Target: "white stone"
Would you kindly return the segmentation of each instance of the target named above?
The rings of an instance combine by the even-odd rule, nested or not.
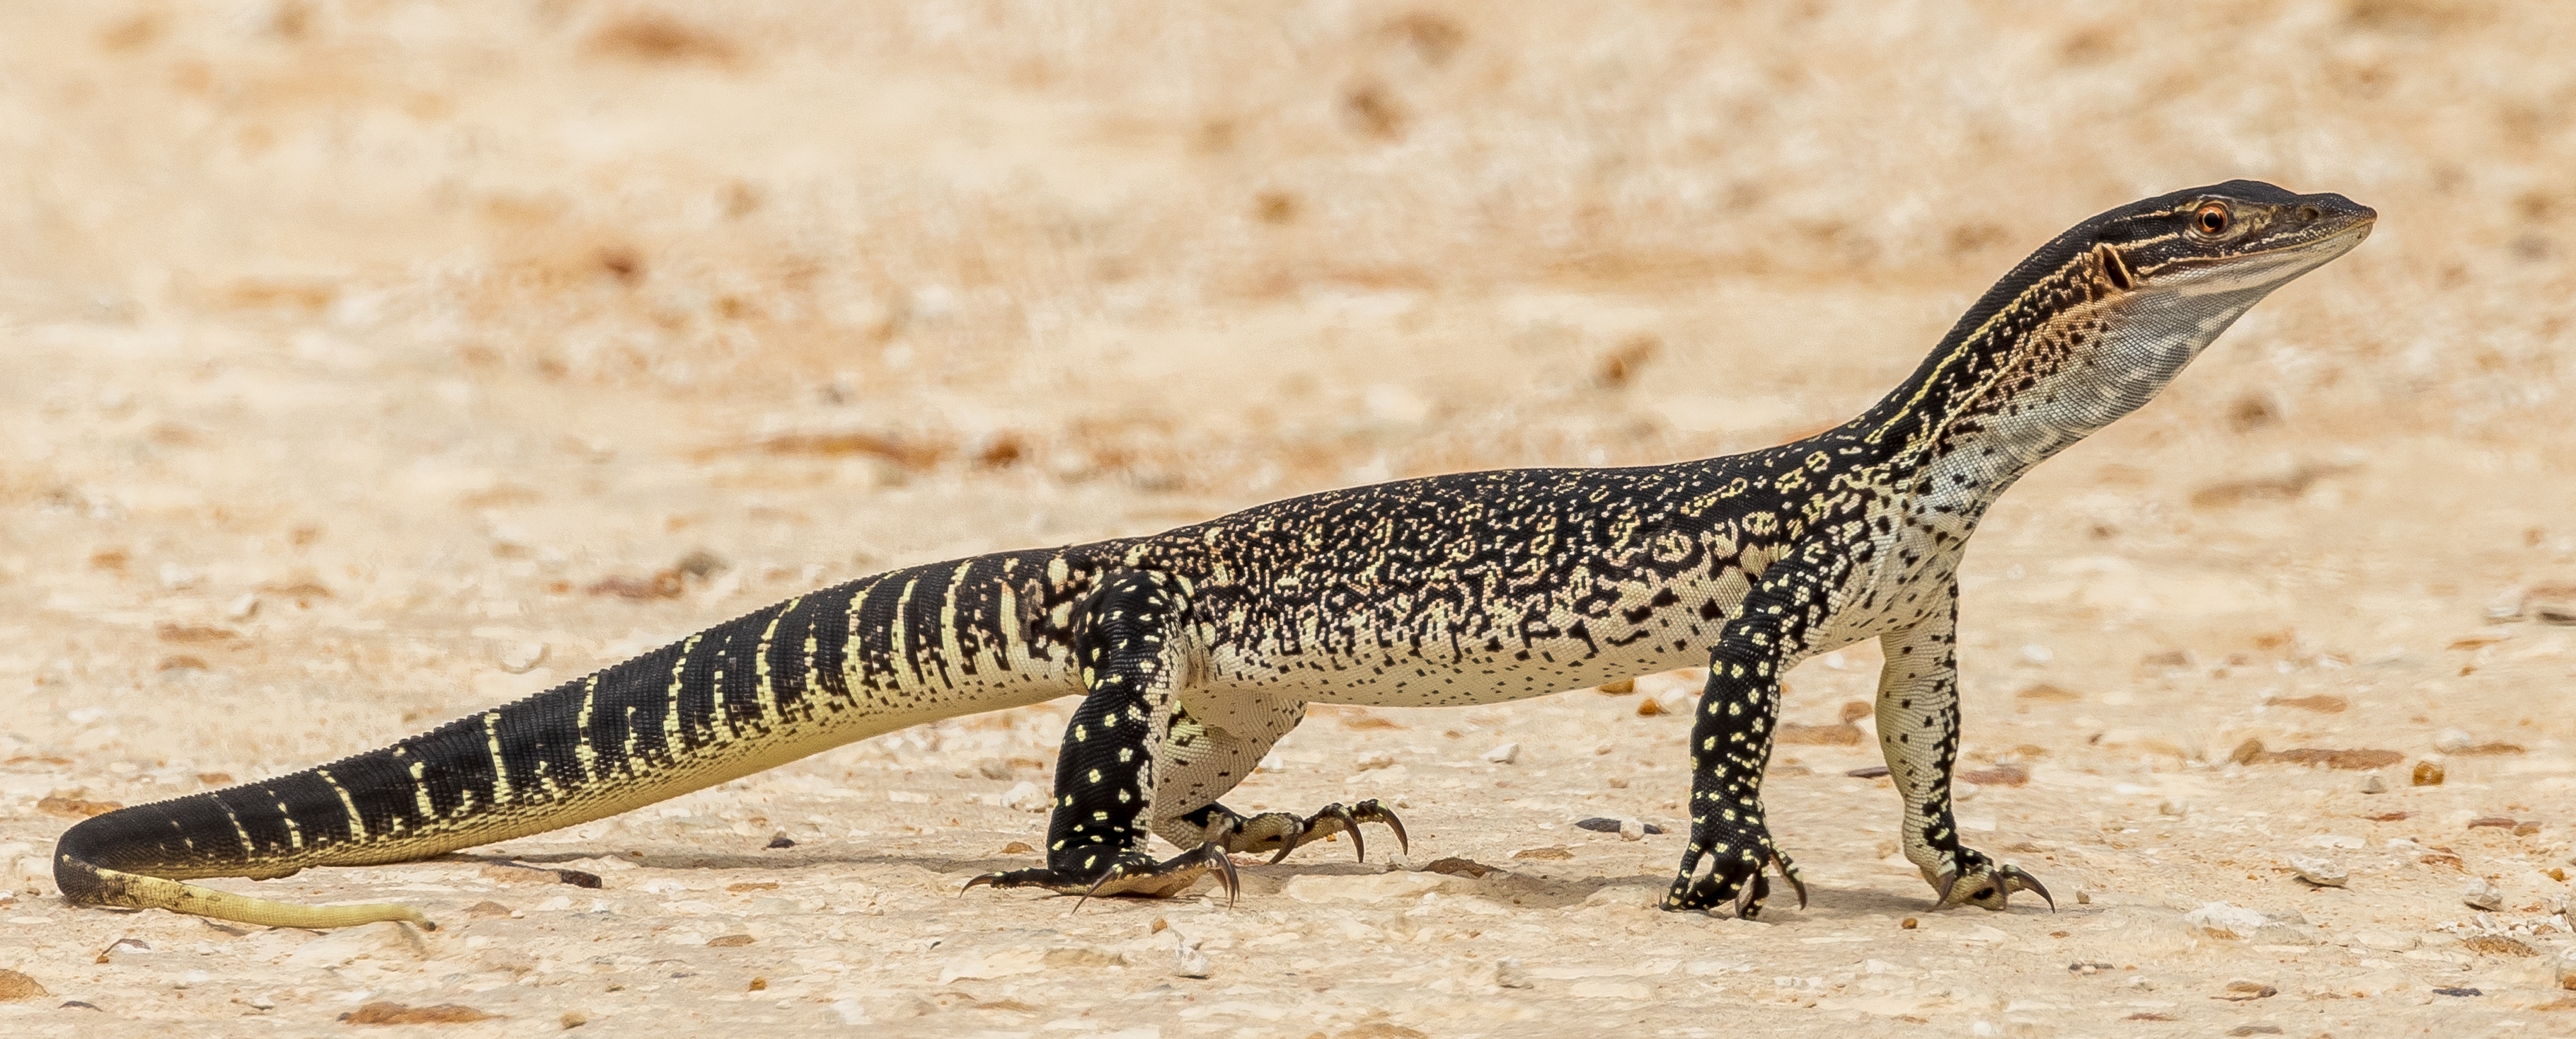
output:
[[[1643,821],[1633,818],[1622,818],[1619,823],[1618,834],[1623,841],[1641,841],[1646,836]]]
[[[2490,881],[2483,878],[2473,878],[2464,886],[2461,896],[2463,902],[2473,908],[2489,911],[2496,911],[2502,907],[2503,899],[2501,891]]]
[[[1511,764],[1517,761],[1520,751],[1520,745],[1516,742],[1506,742],[1489,750],[1481,756],[1484,761],[1499,764]]]
[[[1172,973],[1176,976],[1185,978],[1202,979],[1210,977],[1213,972],[1212,964],[1201,943],[1195,940],[1182,940],[1175,946]]]
[[[2305,856],[2291,856],[2286,861],[2300,880],[2313,885],[2324,887],[2346,887],[2349,879],[2348,871],[2341,865],[2328,859]]]
[[[510,674],[524,674],[542,664],[550,654],[550,647],[545,642],[520,642],[504,648],[500,653],[498,662],[502,670]]]
[[[2432,745],[2436,751],[2446,754],[2454,754],[2477,745],[2477,741],[2468,732],[2455,728],[2446,728],[2435,735]]]
[[[256,614],[262,602],[256,593],[246,592],[227,603],[222,612],[226,618],[235,621],[248,620]]]
[[[2366,775],[2360,787],[2362,794],[2378,794],[2386,792],[2388,788],[2384,780],[2378,773],[2374,771]]]

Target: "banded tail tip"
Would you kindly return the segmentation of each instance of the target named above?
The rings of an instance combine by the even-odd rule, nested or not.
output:
[[[58,853],[55,864],[56,883],[67,903],[77,906],[164,910],[221,920],[264,926],[324,930],[380,922],[406,923],[433,932],[438,926],[413,907],[392,903],[308,906],[247,896],[168,879],[96,866],[69,853]]]

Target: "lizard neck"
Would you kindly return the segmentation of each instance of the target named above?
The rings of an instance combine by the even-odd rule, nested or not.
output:
[[[1994,287],[1953,329],[1911,377],[1843,430],[1889,464],[1901,488],[1931,511],[1970,526],[1996,498],[2031,468],[2147,403],[2228,327],[2278,283],[2210,293],[2124,289],[2116,258],[2098,250],[2041,250]]]

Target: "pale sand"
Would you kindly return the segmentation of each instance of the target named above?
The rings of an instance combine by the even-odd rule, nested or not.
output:
[[[2203,7],[2079,24],[2058,5],[1936,5],[1889,22],[1869,3],[1723,15],[1681,3],[1613,18],[1554,4],[1228,9],[930,4],[827,16],[780,5],[693,28],[574,3],[482,15],[396,5],[9,5],[0,25],[0,762],[0,961],[50,993],[0,1003],[0,1033],[348,1034],[336,1017],[375,1000],[501,1015],[445,1035],[698,1032],[1200,1036],[1855,1035],[2569,1034],[2552,916],[2576,821],[2576,627],[2506,620],[2517,588],[2576,578],[2576,436],[2570,433],[2576,233],[2576,9],[2541,4],[2360,0]],[[2044,877],[2060,906],[1938,913],[1894,849],[1895,800],[1860,747],[1784,746],[1767,797],[1816,898],[1745,923],[1651,910],[1682,841],[1576,830],[1590,816],[1679,821],[1685,718],[1636,711],[1686,683],[1456,711],[1319,712],[1231,802],[1296,811],[1372,795],[1403,806],[1416,866],[1456,855],[1506,870],[1480,879],[1381,871],[1386,833],[1247,868],[1241,904],[1096,902],[956,889],[973,872],[1028,863],[1044,817],[997,803],[1020,781],[1044,787],[1066,703],[905,732],[506,851],[602,875],[600,891],[461,861],[216,884],[296,900],[412,901],[446,926],[314,935],[64,907],[43,863],[71,799],[132,803],[307,766],[545,686],[780,597],[903,563],[1155,529],[1301,491],[1478,466],[1643,462],[1761,447],[1847,417],[1910,370],[1964,304],[2039,240],[2110,204],[2237,175],[2350,194],[2384,214],[2371,242],[2257,309],[2160,402],[2036,473],[1989,518],[1966,571],[1967,770],[2025,764],[2027,785],[1985,784],[1961,809],[1971,838]],[[1873,686],[1866,646],[1796,673],[1789,718],[1824,725]],[[2360,772],[2229,759],[2242,742],[2400,753],[2375,796]],[[659,601],[584,594],[604,578],[646,579],[702,547],[730,564]],[[2234,938],[2185,919],[2211,901],[2270,915]],[[2288,857],[2331,858],[2350,887],[2309,890]],[[2442,729],[2519,753],[2441,754]],[[1182,938],[1207,956],[1209,978],[1173,974]],[[2473,877],[2501,889],[2486,918],[2460,898]]]

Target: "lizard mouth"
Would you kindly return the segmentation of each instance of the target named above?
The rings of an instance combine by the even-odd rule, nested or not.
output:
[[[2370,234],[2376,222],[2376,211],[2356,205],[2351,211],[2323,214],[2289,240],[2266,248],[2220,256],[2178,257],[2148,277],[2148,284],[2194,295],[2272,287],[2313,269],[2359,246]]]

